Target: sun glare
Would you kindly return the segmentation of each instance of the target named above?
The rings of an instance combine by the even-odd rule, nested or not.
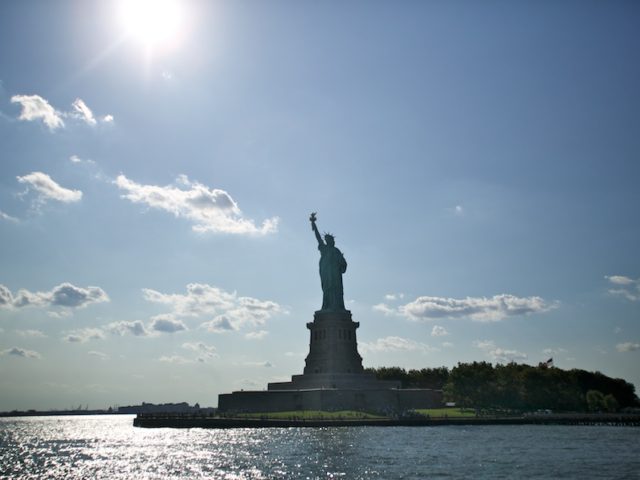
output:
[[[148,48],[173,46],[178,42],[184,22],[184,13],[181,3],[177,0],[121,0],[120,5],[120,15],[122,23],[127,35],[141,43]]]

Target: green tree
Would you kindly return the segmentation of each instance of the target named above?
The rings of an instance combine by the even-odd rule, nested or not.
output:
[[[407,371],[408,387],[413,388],[442,389],[446,383],[449,375],[449,370],[445,367],[441,367],[437,368],[425,368],[418,370],[411,370]]]
[[[593,411],[604,410],[615,411],[621,408],[640,406],[634,386],[622,379],[615,379],[598,372],[590,372],[578,369],[566,370],[553,367],[544,367],[513,363],[493,365],[486,362],[474,362],[472,363],[460,363],[450,370],[445,367],[414,369],[408,371],[400,367],[391,367],[369,368],[367,372],[374,373],[380,380],[395,380],[401,382],[402,388],[419,388],[442,389],[446,400],[455,402],[462,407],[472,407],[482,409],[531,410],[544,409],[551,409],[555,411]]]
[[[579,369],[573,369],[568,372],[575,378],[584,394],[590,390],[597,390],[606,394],[612,394],[616,399],[621,407],[636,407],[640,406],[639,400],[635,393],[635,386],[622,379],[615,379],[607,376],[598,371],[594,372],[590,372]]]
[[[545,367],[545,377],[548,385],[547,388],[546,407],[538,407],[541,408],[548,408],[559,411],[577,411],[584,410],[585,396],[581,390],[576,380],[567,371],[552,367]]]
[[[605,405],[604,395],[598,390],[589,390],[586,394],[586,400],[589,411],[599,411],[603,409]]]
[[[550,387],[546,368],[540,368],[528,367],[523,373],[523,403],[526,409],[532,410],[553,408],[550,402],[549,386]]]
[[[443,366],[435,368],[425,368],[418,370],[414,369],[407,371],[403,368],[399,367],[390,367],[366,368],[366,372],[375,374],[377,379],[382,380],[390,380],[401,381],[401,388],[415,388],[442,389],[447,381],[449,374],[448,368]]]
[[[369,373],[374,373],[377,379],[382,380],[388,380],[401,381],[401,388],[406,388],[408,383],[408,377],[407,373],[405,369],[400,367],[381,367],[377,368],[367,368],[365,371]]]
[[[523,382],[524,374],[530,367],[527,365],[517,364],[512,362],[507,364],[499,364],[495,366],[495,370],[496,378],[495,382],[496,404],[499,408],[510,410],[520,410],[524,408],[524,391]]]
[[[495,372],[491,363],[485,362],[475,362],[471,363],[460,363],[450,371],[444,391],[446,400],[454,401],[463,407],[488,408],[495,406],[497,397],[496,393]]]
[[[611,394],[607,394],[603,399],[605,408],[608,412],[615,412],[619,409],[619,404],[615,397]]]

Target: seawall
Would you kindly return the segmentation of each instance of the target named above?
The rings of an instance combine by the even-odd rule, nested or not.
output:
[[[290,428],[309,427],[313,428],[330,427],[359,427],[366,426],[389,427],[417,427],[459,425],[469,426],[478,425],[587,425],[640,426],[640,415],[606,414],[557,414],[553,415],[539,415],[504,417],[457,417],[382,419],[330,419],[326,420],[318,419],[256,419],[177,415],[139,415],[134,419],[133,426],[145,428],[212,428],[216,429],[235,428]]]

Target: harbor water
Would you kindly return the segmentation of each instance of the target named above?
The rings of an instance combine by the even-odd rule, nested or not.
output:
[[[210,478],[219,479],[342,479],[511,478],[640,478],[640,429],[632,427],[594,426],[486,426],[298,428],[206,430],[202,429],[144,429],[132,427],[133,416],[63,416],[0,418],[0,478],[41,479],[184,479]]]

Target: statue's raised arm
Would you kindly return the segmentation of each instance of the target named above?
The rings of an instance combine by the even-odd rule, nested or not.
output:
[[[310,216],[310,221],[312,225],[312,229],[318,242],[318,246],[321,256],[319,266],[323,296],[322,310],[337,311],[345,310],[344,304],[342,274],[346,273],[347,263],[341,251],[335,247],[335,240],[333,235],[326,233],[323,239],[318,230],[316,224],[316,214],[314,211]]]
[[[312,212],[310,216],[310,221],[312,225],[312,229],[314,233],[319,245],[324,245],[324,242],[317,228],[316,223],[316,212]]]

